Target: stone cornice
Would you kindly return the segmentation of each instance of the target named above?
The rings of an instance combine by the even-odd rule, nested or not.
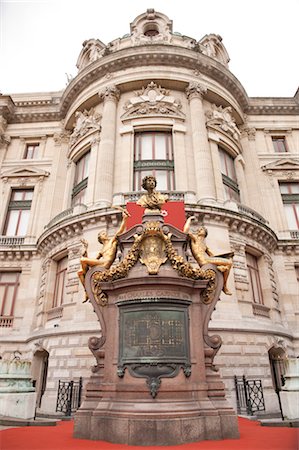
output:
[[[184,68],[193,72],[195,69],[202,74],[216,81],[227,89],[227,90],[237,101],[245,114],[263,115],[294,114],[299,114],[299,105],[295,98],[248,98],[246,92],[241,84],[233,74],[219,62],[199,52],[173,45],[139,45],[113,52],[89,65],[81,71],[69,84],[64,91],[50,94],[50,98],[45,99],[41,93],[39,100],[36,93],[34,100],[30,100],[30,93],[27,100],[23,99],[14,102],[10,96],[0,96],[0,112],[6,119],[10,123],[49,121],[59,121],[65,117],[69,108],[80,93],[89,86],[107,75],[121,70],[143,66],[159,66]]]

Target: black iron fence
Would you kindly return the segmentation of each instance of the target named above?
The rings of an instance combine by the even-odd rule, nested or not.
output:
[[[71,414],[75,412],[80,406],[81,402],[82,386],[82,378],[80,377],[79,381],[63,381],[59,380],[57,398],[56,408],[56,412],[62,412],[67,416],[71,416]]]
[[[237,404],[237,410],[238,414],[251,415],[258,411],[265,411],[265,403],[263,393],[262,383],[260,379],[246,380],[245,376],[240,377],[234,376],[235,383]]]

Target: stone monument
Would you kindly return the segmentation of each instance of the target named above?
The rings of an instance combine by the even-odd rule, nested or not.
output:
[[[121,261],[114,265],[93,265],[93,259],[81,280],[101,325],[101,336],[89,338],[89,347],[96,360],[86,391],[84,400],[75,417],[74,437],[134,445],[172,445],[211,439],[239,438],[237,416],[226,400],[224,385],[214,364],[214,358],[221,345],[221,336],[209,334],[208,325],[223,286],[224,275],[231,268],[231,259],[219,258],[204,261],[205,265],[193,267],[187,260],[186,251],[191,240],[191,250],[196,261],[207,248],[204,243],[205,234],[194,235],[189,231],[192,218],[188,219],[184,232],[169,224],[165,225],[161,209],[167,198],[155,191],[156,181],[154,177],[146,177],[143,181],[143,186],[148,192],[137,202],[145,208],[142,222],[121,234],[117,233],[117,240],[122,256]],[[83,258],[84,268],[88,267],[88,257]],[[123,221],[126,221],[127,213],[123,211]]]
[[[281,398],[283,409],[284,416],[289,420],[299,419],[299,358],[287,358],[285,361],[285,368],[286,370],[284,375],[285,383],[281,391]]]
[[[35,415],[36,397],[35,387],[33,387],[30,373],[31,365],[31,361],[23,361],[17,358],[13,360],[0,360],[0,415],[14,418],[29,419],[33,419]]]

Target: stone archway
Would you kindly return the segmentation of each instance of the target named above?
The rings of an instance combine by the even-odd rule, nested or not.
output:
[[[37,394],[36,407],[40,409],[42,398],[46,388],[47,379],[48,365],[49,353],[44,349],[39,349],[34,353],[32,365],[32,378],[35,383],[36,393]]]
[[[269,349],[268,353],[270,364],[271,373],[274,390],[277,392],[280,391],[283,385],[283,377],[285,373],[285,369],[286,351],[282,346],[274,345]]]

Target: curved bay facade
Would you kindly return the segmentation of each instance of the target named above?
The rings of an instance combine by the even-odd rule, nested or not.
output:
[[[87,346],[88,337],[99,333],[99,326],[90,304],[84,302],[84,292],[77,276],[82,248],[81,238],[89,241],[89,254],[94,257],[98,250],[97,234],[104,229],[111,235],[119,228],[121,213],[115,207],[137,200],[141,194],[141,181],[144,175],[155,174],[159,190],[169,194],[170,200],[185,202],[186,214],[196,216],[195,228],[202,223],[209,229],[208,244],[217,253],[234,252],[234,265],[229,281],[232,297],[221,294],[221,301],[213,314],[210,328],[222,336],[223,345],[215,359],[235,407],[234,375],[262,380],[267,412],[278,411],[272,370],[273,362],[285,358],[298,356],[299,222],[299,92],[292,98],[249,98],[243,86],[229,70],[229,55],[219,35],[211,34],[197,40],[172,31],[172,22],[163,14],[149,10],[131,22],[130,33],[106,45],[96,38],[85,41],[77,61],[78,73],[63,91],[32,94],[0,95],[0,182],[1,186],[0,245],[0,337],[2,358],[10,358],[17,349],[24,359],[32,360],[32,377],[36,382],[39,409],[54,413],[59,379],[88,378],[94,359]]]

